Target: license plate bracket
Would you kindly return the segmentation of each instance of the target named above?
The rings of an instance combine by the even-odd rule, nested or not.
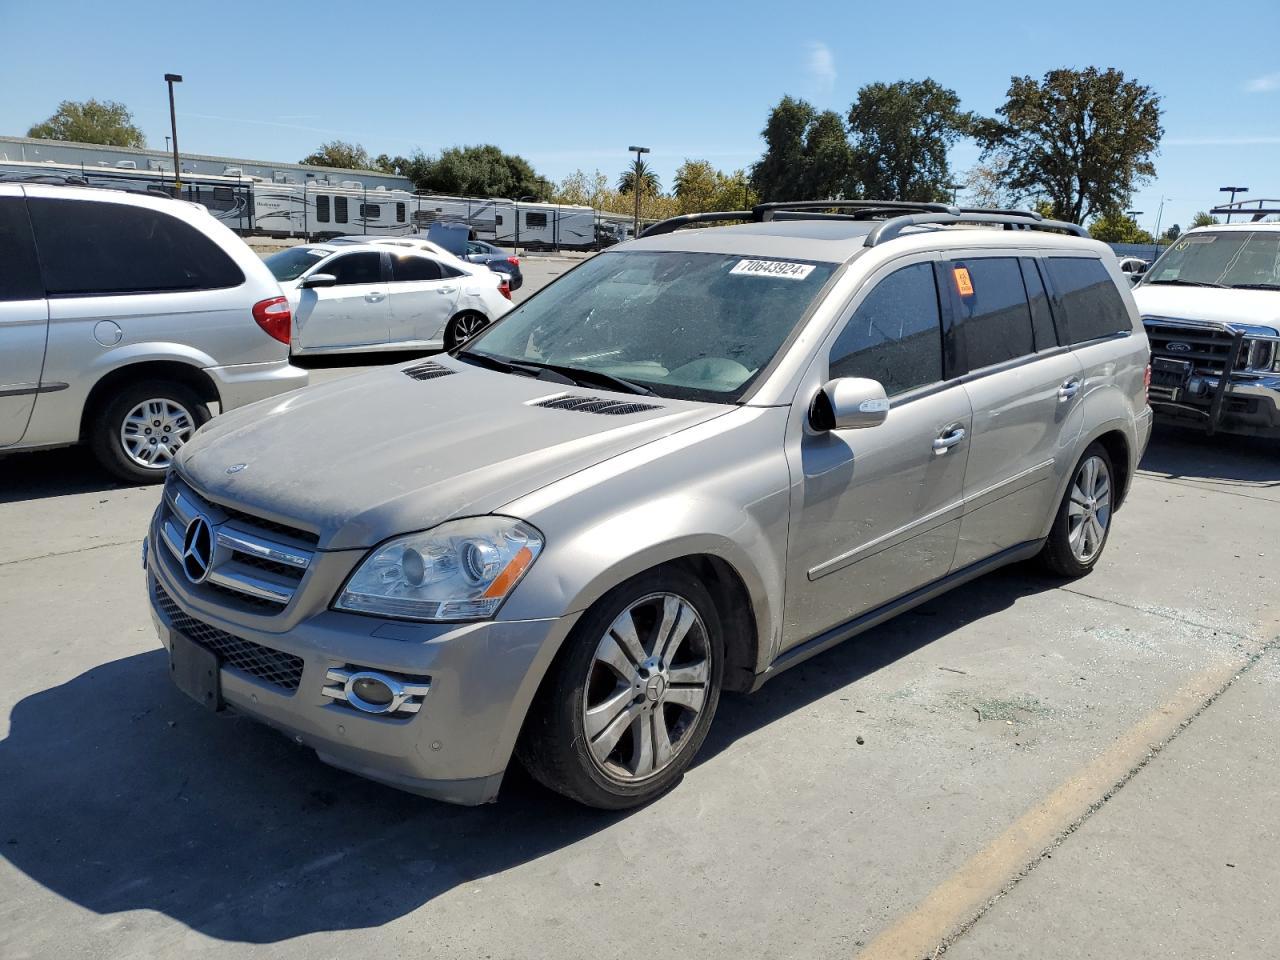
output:
[[[1178,360],[1162,357],[1152,357],[1152,384],[1158,386],[1169,388],[1184,388],[1189,379],[1192,371],[1192,362],[1185,360]]]
[[[207,709],[216,712],[224,708],[220,684],[220,657],[177,630],[170,630],[169,658],[171,677],[179,689]]]

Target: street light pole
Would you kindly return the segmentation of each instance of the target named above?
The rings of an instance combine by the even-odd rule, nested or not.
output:
[[[180,196],[181,190],[179,149],[176,131],[176,116],[174,96],[174,83],[180,83],[183,79],[181,75],[166,73],[164,78],[168,85],[168,91],[171,122],[172,147],[174,166],[174,187],[175,197]]]
[[[633,237],[639,235],[640,207],[641,203],[640,193],[641,187],[640,178],[642,155],[650,152],[650,148],[639,146],[629,146],[628,151],[636,153],[633,181],[633,190],[635,198],[633,232]]]
[[[1219,192],[1228,192],[1230,195],[1230,204],[1234,204],[1236,193],[1248,192],[1249,188],[1241,186],[1226,186],[1221,188]],[[1227,223],[1231,223],[1231,212],[1227,213]]]
[[[1162,220],[1163,207],[1167,201],[1171,199],[1162,195],[1158,212],[1154,235],[1157,247],[1160,245],[1160,228]]]

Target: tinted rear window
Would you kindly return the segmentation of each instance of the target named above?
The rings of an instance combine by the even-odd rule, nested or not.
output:
[[[0,301],[18,301],[44,298],[44,294],[32,239],[30,226],[24,200],[20,197],[2,197],[0,201],[0,250],[3,254],[0,258]]]
[[[957,306],[956,315],[964,342],[969,370],[977,369],[1028,355],[1034,352],[1031,316],[1019,263],[1016,258],[984,258],[956,262],[952,267]]]
[[[402,282],[415,281],[428,281],[441,279],[441,267],[434,261],[425,257],[409,255],[400,255],[392,258],[392,266],[393,280]]]
[[[1052,284],[1065,312],[1066,326],[1065,332],[1073,344],[1114,335],[1119,332],[1131,330],[1131,322],[1123,300],[1101,261],[1089,258],[1050,257],[1043,261]]]
[[[45,284],[50,296],[103,295],[226,288],[237,286],[246,280],[241,270],[214,242],[186,222],[152,209],[108,202],[29,198],[28,206],[37,241]]]

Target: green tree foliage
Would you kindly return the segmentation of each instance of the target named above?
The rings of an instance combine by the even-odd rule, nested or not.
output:
[[[927,78],[923,81],[907,80],[889,84],[878,82],[862,87],[848,114],[857,174],[864,195],[880,199],[932,201],[950,200],[952,179],[947,156],[952,145],[972,127],[973,116],[960,110],[959,95]]]
[[[744,170],[738,170],[726,175],[705,160],[686,160],[676,172],[673,191],[678,214],[747,209],[758,201]]]
[[[141,130],[133,123],[130,111],[119,102],[90,99],[86,101],[62,101],[56,112],[46,120],[31,127],[26,135],[35,138],[140,148],[147,146]]]
[[[301,164],[340,168],[365,170],[372,169],[374,164],[363,146],[339,140],[322,143],[318,149],[301,160]]]
[[[1000,209],[1010,209],[1019,206],[1020,198],[1007,187],[1008,158],[1001,155],[994,155],[985,162],[978,163],[963,174],[960,180],[964,193],[963,199],[967,205]]]
[[[637,156],[629,168],[620,175],[617,185],[617,190],[624,195],[630,195],[636,189],[638,183],[641,194],[655,196],[661,194],[661,182],[657,175],[641,156]]]
[[[839,198],[853,196],[856,188],[853,178],[853,156],[840,115],[830,111],[819,113],[807,101],[785,96],[771,111],[762,134],[766,142],[766,152],[750,171],[750,184],[761,200],[768,201]]]
[[[1139,226],[1135,219],[1117,208],[1106,212],[1095,219],[1089,227],[1090,236],[1097,240],[1110,243],[1151,244],[1155,242],[1151,234]]]
[[[1182,228],[1178,224],[1174,224],[1165,231],[1162,238],[1166,243],[1170,243],[1178,239],[1182,232]]]
[[[538,200],[549,200],[554,192],[553,185],[537,173],[527,160],[517,155],[507,154],[495,145],[477,145],[447,148],[435,157],[418,153],[404,160],[400,172],[412,179],[417,189],[429,192],[457,195],[514,199],[533,197]]]
[[[1162,135],[1160,99],[1149,87],[1125,78],[1120,70],[1089,68],[1083,70],[1055,69],[1038,81],[1030,76],[1012,77],[1006,100],[995,118],[978,122],[974,134],[982,146],[984,160],[998,153],[1009,158],[1008,187],[1020,195],[1043,195],[1052,202],[1056,217],[1078,223],[1095,213],[1121,207],[1137,185],[1155,175],[1153,161]]]
[[[856,195],[856,166],[855,153],[850,146],[843,119],[833,111],[824,111],[816,116],[807,129],[803,146],[803,166],[800,177],[801,199],[840,199]]]
[[[1219,225],[1219,221],[1213,216],[1206,212],[1201,211],[1195,214],[1191,222],[1191,228]]]

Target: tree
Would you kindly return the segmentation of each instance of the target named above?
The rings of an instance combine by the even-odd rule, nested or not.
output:
[[[998,118],[983,120],[975,125],[975,135],[983,149],[984,161],[999,153],[1009,156],[1008,187],[1019,194],[1044,195],[1052,202],[1056,217],[1078,223],[1095,213],[1121,207],[1137,186],[1155,175],[1153,159],[1163,133],[1159,95],[1113,68],[1101,71],[1092,66],[1084,70],[1058,69],[1047,72],[1041,82],[1029,76],[1013,77]]]
[[[1174,224],[1167,229],[1163,235],[1163,240],[1167,243],[1171,243],[1176,240],[1181,235],[1182,229],[1179,224]]]
[[[966,194],[965,198],[969,205],[1000,209],[1011,209],[1018,206],[1020,199],[1007,185],[1009,159],[1004,154],[992,155],[985,163],[979,163],[964,173],[960,180]]]
[[[338,140],[324,143],[315,151],[301,160],[302,164],[348,169],[368,170],[372,168],[373,164],[366,150],[360,145]]]
[[[713,167],[709,162],[701,160],[686,160],[676,172],[673,191],[678,213],[682,214],[703,212],[750,209],[759,200],[751,187],[745,171],[739,169],[727,175]]]
[[[765,202],[806,199],[803,183],[806,132],[817,116],[814,108],[805,101],[785,96],[770,112],[762,133],[766,146],[763,156],[752,166],[751,179],[753,187]]]
[[[960,110],[958,94],[927,78],[923,81],[907,80],[889,84],[878,82],[862,87],[848,115],[858,173],[865,196],[888,199],[934,201],[950,199],[952,179],[947,157],[950,147],[972,127],[973,116]]]
[[[638,183],[641,194],[656,195],[661,194],[661,183],[657,175],[641,156],[637,156],[629,168],[622,173],[617,184],[618,191],[625,195],[629,195],[636,189]]]
[[[843,199],[856,195],[857,185],[855,152],[849,143],[843,119],[833,111],[824,111],[813,119],[806,132],[803,147],[803,166],[800,177],[801,199]]]
[[[1151,234],[1139,226],[1135,219],[1118,209],[1113,209],[1096,218],[1089,227],[1090,236],[1097,240],[1108,243],[1151,244],[1155,242]]]
[[[550,199],[554,191],[550,182],[538,174],[527,160],[517,155],[506,154],[494,144],[447,148],[434,158],[418,153],[406,161],[403,173],[412,179],[418,189],[430,192],[479,197],[500,197],[516,200],[530,196],[540,201]]]
[[[146,147],[144,133],[133,123],[131,113],[123,104],[113,101],[101,101],[91,99],[82,102],[62,101],[52,117],[28,129],[27,137],[55,140],[140,148]]]
[[[1219,225],[1219,221],[1213,216],[1203,211],[1195,214],[1191,222],[1191,228]]]

